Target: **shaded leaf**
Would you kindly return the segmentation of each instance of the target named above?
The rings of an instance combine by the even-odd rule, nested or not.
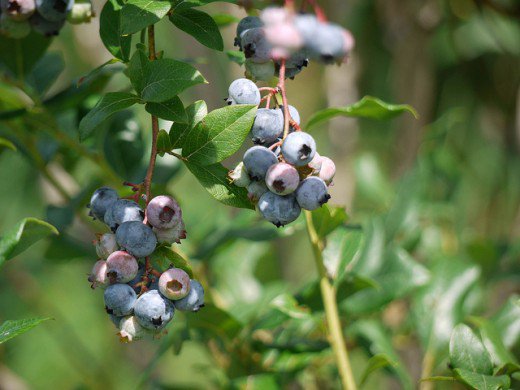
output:
[[[382,368],[390,366],[394,366],[394,362],[384,353],[380,353],[373,356],[368,360],[367,365],[361,377],[359,385],[362,387],[370,375],[374,372]]]
[[[170,247],[164,246],[158,246],[154,252],[150,257],[152,264],[159,270],[163,272],[168,269],[172,264],[175,268],[179,268],[185,271],[193,279],[193,272],[191,267],[188,261],[181,255]]]
[[[53,234],[58,235],[59,233],[55,227],[46,222],[33,218],[26,218],[21,221],[12,229],[6,232],[0,239],[0,266],[6,261],[16,256],[31,246],[36,242]]]
[[[231,340],[236,337],[241,330],[243,325],[225,311],[210,303],[204,306],[200,311],[195,314],[187,316],[186,318],[189,325],[189,328],[203,335],[205,339],[210,339],[216,336],[223,339],[229,339]]]
[[[160,129],[157,140],[157,150],[158,154],[162,157],[166,153],[170,151],[171,151],[171,146],[169,137],[168,133],[164,130]]]
[[[33,68],[38,61],[45,53],[52,41],[53,40],[33,31],[26,37],[22,39],[11,39],[4,36],[0,39],[0,64],[5,67],[20,79],[23,79]]]
[[[325,238],[327,235],[346,222],[348,218],[346,211],[343,207],[329,206],[328,204],[324,204],[323,206],[317,209],[312,212],[312,217],[313,223],[317,233],[320,238]]]
[[[477,390],[489,390],[510,389],[510,378],[505,375],[494,377],[495,376],[486,375],[462,369],[453,370],[454,374],[457,379],[471,388]]]
[[[222,51],[224,47],[223,40],[217,25],[211,16],[204,12],[189,8],[182,10],[178,10],[171,14],[169,18],[172,23],[178,28],[192,36],[202,44],[212,49]]]
[[[30,318],[32,319],[14,320],[8,320],[4,322],[0,326],[0,344],[1,344],[9,340],[30,330],[38,325],[43,322],[51,318]]]
[[[17,149],[15,145],[10,141],[9,140],[2,137],[0,137],[0,148],[3,147],[8,148],[14,151],[17,151]]]
[[[226,158],[234,154],[243,144],[252,126],[257,111],[257,107],[253,105],[233,105],[214,110],[204,117],[201,122],[186,134],[184,142],[182,146],[182,153],[191,163],[195,163],[201,165],[209,165],[220,162]]]
[[[89,137],[100,124],[117,112],[127,108],[141,101],[136,95],[123,92],[112,92],[103,96],[89,113],[83,117],[79,125],[79,136],[80,140],[84,140]]]
[[[231,50],[227,50],[226,53],[227,56],[230,61],[237,63],[237,64],[242,66],[246,61],[245,54],[241,51]]]
[[[237,0],[172,0],[173,8],[174,10],[179,11],[177,10],[182,10],[194,7],[197,7],[209,4],[215,2],[224,2],[234,4],[238,4]]]
[[[233,15],[229,14],[215,14],[211,16],[219,28],[220,27],[225,27],[231,24],[237,23],[241,20],[239,18]]]
[[[414,108],[408,105],[400,104],[396,105],[387,103],[377,98],[370,96],[365,96],[359,101],[349,106],[333,108],[329,108],[319,111],[312,115],[307,124],[307,128],[310,129],[320,123],[331,119],[337,116],[358,117],[382,120],[387,120],[406,112],[410,113],[417,119],[418,115]]]
[[[131,36],[123,36],[122,27],[122,8],[124,4],[124,0],[108,0],[105,4],[101,12],[100,19],[100,36],[103,43],[109,52],[115,57],[125,62],[129,61],[131,46]]]
[[[171,2],[168,0],[128,0],[123,6],[121,13],[121,34],[126,35],[135,33],[161,20],[168,12],[171,8]]]
[[[489,353],[494,364],[498,366],[506,364],[510,362],[516,362],[515,358],[508,350],[503,343],[502,334],[497,329],[494,323],[490,320],[477,317],[471,317],[470,321],[478,326],[484,345]]]
[[[29,85],[40,95],[43,95],[52,85],[65,68],[65,63],[61,54],[62,53],[47,53],[37,62],[31,72],[27,75],[26,80]]]
[[[121,62],[121,60],[117,58],[112,58],[97,67],[84,76],[80,77],[77,82],[77,86],[80,87],[83,83],[87,83],[91,80],[97,78],[98,75],[103,72],[105,67],[111,65],[116,64]],[[123,69],[122,65],[121,67],[120,65],[119,69]]]
[[[162,119],[163,119],[175,122],[179,122],[184,124],[188,122],[188,118],[182,102],[178,96],[176,96],[171,99],[167,101],[160,103],[154,103],[150,102],[146,104],[145,108],[147,112]]]
[[[278,296],[271,302],[271,306],[275,308],[286,315],[290,318],[295,319],[301,319],[309,317],[310,313],[309,313],[308,309],[298,305],[298,303],[294,297],[288,294],[283,294]]]
[[[187,118],[187,123],[175,123],[171,126],[169,134],[171,143],[172,149],[177,149],[182,148],[185,140],[185,136],[207,115],[207,105],[203,100],[199,100],[190,105],[185,109]]]
[[[454,329],[452,333],[449,345],[449,353],[451,365],[455,368],[459,368],[482,374],[492,374],[493,366],[490,356],[481,340],[477,337],[471,328],[464,324],[459,324]]]

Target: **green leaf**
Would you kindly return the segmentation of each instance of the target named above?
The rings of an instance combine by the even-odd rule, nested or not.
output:
[[[3,147],[8,148],[14,151],[17,151],[17,149],[15,145],[10,141],[9,140],[2,137],[0,137],[0,147]]]
[[[324,204],[323,206],[317,209],[312,212],[312,217],[313,223],[317,233],[320,238],[324,238],[338,227],[345,223],[347,221],[348,217],[344,207],[329,206],[328,204]]]
[[[36,242],[53,234],[58,235],[59,233],[55,227],[46,222],[33,218],[26,218],[21,221],[12,229],[5,233],[0,240],[0,266],[6,261],[16,256],[31,246]]]
[[[169,132],[172,149],[177,149],[181,148],[184,144],[185,140],[185,136],[207,115],[207,108],[206,104],[203,100],[199,100],[190,105],[186,107],[187,123],[174,123],[171,127]]]
[[[408,112],[417,118],[418,115],[414,108],[408,105],[398,105],[386,103],[379,99],[371,96],[365,96],[359,101],[349,106],[333,108],[329,108],[319,111],[312,115],[307,124],[307,130],[323,122],[331,119],[337,116],[358,117],[382,120],[390,119],[399,115],[405,112]]]
[[[520,299],[518,295],[513,295],[501,309],[501,310],[492,317],[490,321],[494,324],[497,330],[501,336],[506,348],[512,348],[517,344],[520,337]]]
[[[226,50],[226,54],[229,60],[234,62],[241,66],[245,64],[246,60],[245,55],[242,51],[230,50]]]
[[[414,388],[410,375],[407,371],[398,354],[393,347],[391,339],[381,324],[374,320],[359,320],[352,324],[348,331],[356,337],[361,339],[366,348],[373,356],[380,355],[384,355],[391,364],[388,369],[398,377],[402,385],[402,389],[410,389]]]
[[[154,252],[150,257],[152,263],[155,267],[161,271],[166,271],[172,264],[175,268],[179,268],[185,271],[193,279],[193,272],[191,267],[189,263],[182,255],[175,251],[170,247],[162,246],[158,246]]]
[[[278,383],[274,374],[258,374],[254,375],[250,375],[242,377],[234,378],[231,382],[230,389],[235,390],[241,389],[254,390],[276,390],[280,389],[280,385]]]
[[[310,314],[309,310],[299,305],[297,301],[294,297],[289,294],[282,294],[273,299],[271,306],[279,311],[283,313],[290,318],[295,319],[302,319],[309,318]]]
[[[174,10],[182,10],[190,8],[195,7],[203,6],[214,2],[224,2],[234,4],[238,4],[237,0],[172,0]]]
[[[186,135],[182,149],[182,153],[190,162],[202,165],[209,165],[217,163],[234,154],[243,144],[252,126],[256,113],[257,107],[253,105],[234,105],[224,107],[213,111],[206,115],[200,123]]]
[[[135,54],[131,58],[127,73],[135,89],[144,101],[160,103],[172,99],[184,90],[194,85],[207,82],[201,74],[189,64],[171,59],[166,58],[150,61],[144,52],[140,50],[136,50]]]
[[[233,15],[229,14],[214,14],[212,17],[218,27],[225,27],[232,24],[237,23],[241,20],[237,17]]]
[[[206,165],[201,165],[189,161],[185,163],[187,167],[194,175],[205,189],[218,201],[229,206],[250,209],[254,209],[253,205],[247,197],[247,190],[230,184],[227,176],[228,170],[220,164]]]
[[[470,321],[478,326],[484,345],[491,356],[493,363],[497,366],[506,364],[510,362],[516,362],[515,358],[508,350],[505,346],[502,339],[503,335],[497,329],[493,321],[478,317],[471,317]]]
[[[188,122],[188,118],[182,102],[178,96],[176,96],[171,99],[167,101],[160,103],[147,103],[145,107],[146,111],[151,114],[165,120],[182,123],[184,124]]]
[[[370,375],[374,372],[382,368],[389,367],[393,367],[394,363],[389,356],[383,353],[379,353],[371,357],[367,363],[367,365],[361,377],[359,384],[360,387],[364,387],[363,386]]]
[[[127,108],[139,102],[139,98],[136,95],[124,92],[111,92],[113,93],[108,93],[101,98],[90,112],[83,117],[79,125],[79,136],[81,141],[82,141],[89,137],[100,124],[117,112]]]
[[[455,368],[459,368],[486,375],[493,373],[493,366],[490,355],[485,348],[484,345],[471,328],[464,324],[459,324],[454,329],[452,333],[449,345],[449,353],[451,365]]]
[[[123,36],[122,27],[122,8],[124,4],[124,0],[108,0],[105,4],[101,12],[100,19],[100,36],[103,43],[109,52],[115,57],[126,63],[130,58],[131,44],[132,36]]]
[[[437,260],[430,270],[431,277],[429,283],[417,292],[413,297],[412,314],[423,348],[433,355],[443,357],[447,350],[452,331],[456,324],[462,321],[467,312],[464,306],[466,296],[478,279],[480,274],[479,268],[465,263],[456,258],[445,258]],[[442,317],[442,321],[437,320]]]
[[[1,344],[9,340],[30,330],[38,325],[43,322],[51,318],[30,318],[32,319],[14,320],[8,320],[4,322],[0,326],[0,344]]]
[[[225,311],[210,303],[193,315],[186,316],[189,328],[203,335],[204,339],[210,339],[215,337],[215,336],[225,340],[233,340],[243,328],[243,325]]]
[[[128,0],[123,6],[121,13],[121,34],[126,35],[135,33],[161,20],[171,10],[171,2],[168,0]]]
[[[26,37],[22,39],[11,39],[4,36],[0,39],[0,64],[4,66],[19,78],[23,79],[33,68],[38,61],[45,53],[53,39],[45,37],[40,34],[33,31]]]
[[[188,9],[176,11],[170,15],[169,19],[176,27],[192,36],[202,44],[212,49],[222,51],[224,47],[223,40],[217,25],[211,16],[204,12],[188,8]]]
[[[165,130],[161,129],[159,132],[157,140],[157,150],[158,154],[162,157],[166,153],[170,151],[171,151],[171,146],[170,139],[168,134]]]
[[[40,95],[43,95],[52,85],[65,68],[65,64],[61,53],[48,53],[40,59],[35,65],[31,72],[27,75],[26,80],[29,85]]]
[[[87,83],[94,79],[96,79],[99,75],[105,71],[105,67],[111,65],[119,63],[120,65],[121,61],[121,60],[117,58],[112,58],[94,69],[84,76],[80,77],[77,82],[77,87],[79,88],[83,83]],[[123,69],[121,65],[119,69]]]
[[[457,379],[471,388],[477,390],[489,390],[510,389],[510,379],[507,375],[498,376],[494,376],[486,375],[462,369],[453,370],[454,374]]]

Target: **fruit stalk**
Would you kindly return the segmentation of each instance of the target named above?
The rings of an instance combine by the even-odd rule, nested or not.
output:
[[[150,159],[147,171],[144,182],[145,193],[146,197],[146,205],[151,199],[151,186],[157,154],[157,140],[159,132],[159,126],[157,117],[151,114],[152,130],[152,142]],[[149,58],[153,62],[156,58],[155,41],[155,37],[154,24],[148,27],[148,36]]]
[[[282,58],[279,73],[279,82],[278,87],[282,96],[282,100],[284,115],[284,126],[283,139],[285,139],[289,133],[289,127],[290,115],[287,100],[285,85],[285,80],[286,60]]]
[[[308,236],[313,250],[315,262],[319,274],[320,284],[320,288],[326,316],[328,331],[329,329],[329,341],[334,353],[343,388],[347,390],[355,390],[357,389],[351,368],[344,336],[342,330],[336,299],[336,289],[328,278],[323,259],[322,252],[324,248],[324,244],[318,235],[312,220],[312,216],[311,212],[306,210],[305,213]]]

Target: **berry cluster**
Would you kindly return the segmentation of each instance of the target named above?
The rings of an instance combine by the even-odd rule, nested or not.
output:
[[[105,187],[95,190],[89,205],[91,216],[104,222],[112,232],[99,235],[95,242],[97,255],[101,258],[94,265],[88,280],[93,288],[100,287],[105,288],[104,299],[106,310],[114,324],[118,327],[121,340],[127,342],[141,338],[147,333],[157,334],[172,320],[175,309],[183,311],[197,311],[204,306],[204,289],[198,281],[191,279],[185,271],[179,268],[170,268],[161,273],[151,267],[149,259],[159,245],[177,243],[186,236],[181,209],[173,197],[160,195],[151,199],[144,212],[136,201],[120,198],[115,190]]]
[[[248,16],[242,19],[237,26],[235,44],[245,54],[246,60],[245,64],[247,77],[256,80],[268,81],[274,76],[279,76],[281,61],[285,61],[285,77],[293,79],[304,67],[308,66],[309,60],[315,60],[327,64],[344,62],[354,45],[354,40],[350,32],[338,25],[325,21],[323,16],[320,12],[319,17],[312,14],[296,14],[285,8],[269,7],[262,11],[260,17]]]
[[[76,24],[90,21],[93,15],[92,6],[89,0],[78,2],[71,0],[0,0],[0,34],[13,39],[20,39],[30,35],[31,29],[45,36],[52,36],[57,35],[67,20],[71,23]]]
[[[229,173],[229,179],[237,186],[247,188],[251,200],[258,204],[258,208],[265,219],[280,227],[297,219],[302,209],[309,210],[317,209],[329,200],[328,188],[335,174],[335,166],[332,160],[317,153],[315,141],[312,136],[300,129],[300,116],[295,107],[288,105],[289,125],[288,133],[284,135],[284,107],[270,108],[259,108],[251,129],[251,139],[255,145],[246,151],[240,164]],[[227,100],[229,104],[260,104],[262,100],[260,90],[255,83],[247,79],[237,79],[229,86],[229,96]],[[266,88],[270,91],[268,97],[278,90]]]

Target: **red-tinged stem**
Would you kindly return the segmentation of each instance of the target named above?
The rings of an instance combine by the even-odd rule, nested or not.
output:
[[[290,122],[290,126],[296,130],[297,131],[301,131],[301,128],[291,117]]]
[[[269,108],[270,107],[271,99],[272,95],[270,93],[267,97],[266,102],[266,108]]]
[[[282,144],[282,143],[283,142],[279,141],[270,146],[269,147],[270,150],[274,150],[274,149]]]
[[[326,22],[327,20],[326,14],[324,12],[317,2],[317,0],[307,0],[307,1],[313,8],[316,15],[316,16],[320,22]]]
[[[286,92],[285,87],[285,80],[286,60],[282,58],[279,73],[279,79],[278,88],[282,96],[282,100],[284,115],[284,128],[283,139],[285,139],[289,133],[289,129],[290,115],[288,107]]]

